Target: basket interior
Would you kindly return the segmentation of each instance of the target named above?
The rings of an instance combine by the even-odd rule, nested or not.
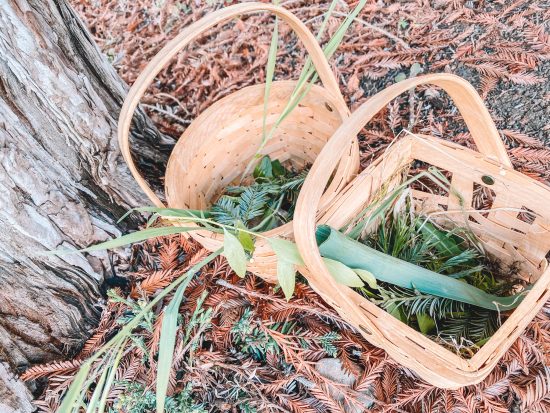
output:
[[[550,200],[550,190],[538,182],[518,172],[500,167],[497,163],[467,149],[428,137],[414,135],[405,139],[390,150],[378,161],[362,173],[364,182],[360,190],[364,191],[355,207],[356,213],[369,204],[382,188],[389,191],[401,183],[402,169],[420,170],[432,166],[444,174],[451,184],[451,192],[417,182],[410,187],[416,209],[430,214],[430,218],[442,226],[467,226],[475,233],[488,253],[506,265],[519,267],[517,274],[521,279],[529,283],[535,282],[548,267],[547,256],[550,250],[550,210],[546,206]]]
[[[216,200],[226,187],[239,179],[255,157],[261,144],[263,132],[263,85],[257,85],[239,91],[217,102],[195,120],[181,137],[169,161],[166,177],[166,190],[169,206],[176,208],[206,209]],[[322,88],[314,87],[284,121],[280,125],[260,153],[287,164],[290,163],[298,170],[313,162],[327,141],[341,123],[341,116],[335,109]],[[270,131],[282,112],[294,87],[295,82],[275,82],[272,86],[268,107],[268,114],[266,120],[266,130]]]
[[[355,218],[372,202],[381,191],[390,191],[402,182],[403,171],[408,168],[422,168],[433,166],[443,173],[451,183],[451,191],[434,190],[420,185],[410,186],[414,205],[441,215],[441,223],[456,215],[456,225],[466,222],[481,241],[489,254],[496,257],[504,264],[520,264],[517,276],[526,284],[535,284],[523,302],[502,325],[494,336],[469,360],[432,342],[430,338],[403,324],[350,288],[348,296],[364,313],[364,317],[377,325],[396,343],[402,339],[414,346],[398,357],[410,357],[417,350],[424,354],[431,354],[467,370],[473,370],[493,362],[512,342],[544,302],[548,292],[547,284],[549,279],[547,256],[550,249],[550,210],[546,207],[550,202],[550,188],[512,169],[503,167],[497,162],[467,148],[427,136],[410,135],[396,141],[386,152],[359,175],[342,193],[339,200],[320,216],[320,221],[334,228],[343,228]],[[335,307],[339,308],[338,302],[325,295],[326,299]],[[361,320],[352,318],[353,323],[363,331]]]

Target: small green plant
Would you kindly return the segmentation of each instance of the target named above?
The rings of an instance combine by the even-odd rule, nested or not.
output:
[[[212,219],[222,224],[238,228],[247,228],[255,232],[264,232],[289,222],[292,218],[297,197],[307,174],[308,168],[298,172],[292,168],[287,169],[277,160],[273,160],[268,156],[264,156],[261,161],[256,167],[253,174],[253,182],[249,185],[232,186],[227,187],[223,195],[214,203],[209,211]]]
[[[265,361],[268,352],[277,353],[279,350],[277,344],[266,332],[261,330],[255,323],[253,319],[253,313],[251,309],[247,308],[239,320],[234,325],[231,330],[234,345],[240,353],[250,354],[256,361]]]
[[[117,383],[124,386],[124,391],[117,399],[117,401],[109,413],[150,413],[155,411],[156,403],[156,396],[154,392],[137,383],[131,382]],[[207,413],[208,411],[201,405],[195,403],[192,397],[190,384],[187,384],[185,388],[180,392],[172,396],[167,397],[165,403],[165,409],[166,413]]]

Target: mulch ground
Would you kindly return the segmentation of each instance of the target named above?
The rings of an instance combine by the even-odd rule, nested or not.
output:
[[[315,412],[351,411],[351,406],[371,406],[372,411],[444,412],[550,412],[550,303],[544,308],[487,379],[478,385],[451,391],[436,389],[394,363],[384,352],[369,345],[348,326],[305,285],[300,283],[296,297],[287,304],[276,290],[253,277],[240,281],[219,261],[200,276],[191,291],[181,317],[190,317],[196,310],[196,298],[208,290],[204,306],[211,309],[212,323],[207,332],[193,330],[200,337],[190,366],[188,350],[183,348],[171,382],[172,394],[180,393],[187,383],[193,383],[192,398],[213,411],[270,411]],[[542,1],[369,1],[331,62],[343,93],[352,109],[394,81],[420,73],[449,72],[463,76],[478,89],[495,120],[516,169],[546,183],[550,183],[550,81],[550,36],[549,31],[550,7]],[[189,50],[182,51],[159,75],[142,102],[161,130],[176,141],[194,117],[218,99],[245,86],[263,82],[273,17],[255,14],[210,30]],[[73,0],[96,40],[124,80],[131,84],[153,55],[182,28],[220,6],[223,2]],[[395,100],[361,132],[362,166],[374,160],[403,129],[434,135],[473,147],[468,133],[451,101],[434,87],[422,87]],[[166,238],[136,247],[128,291],[119,291],[132,297],[153,293],[181,273],[181,269],[203,252],[195,245],[184,243],[178,238]],[[297,78],[305,58],[304,50],[286,25],[282,25],[276,79]],[[45,411],[54,410],[69,376],[76,366],[74,362],[46,370],[35,369],[30,378],[49,376],[51,380],[40,404]],[[119,375],[149,388],[154,382],[154,360],[145,368],[140,350],[130,351]],[[344,368],[356,377],[352,387],[344,387],[319,375],[313,363],[328,356],[339,358]],[[290,0],[281,3],[316,31],[329,2]],[[116,327],[116,314],[126,311],[121,303],[108,304],[99,328],[80,356],[84,357],[103,342]],[[340,2],[327,30],[330,36],[345,15],[357,2]],[[154,351],[158,343],[154,332],[142,332],[145,351]],[[278,352],[268,351],[272,342],[277,343]]]

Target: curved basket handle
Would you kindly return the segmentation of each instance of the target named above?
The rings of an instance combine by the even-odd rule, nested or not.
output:
[[[349,112],[336,80],[321,48],[314,36],[309,30],[294,14],[283,8],[269,4],[257,3],[243,3],[227,7],[211,13],[187,27],[177,36],[166,44],[144,69],[130,89],[121,110],[118,127],[118,139],[122,154],[132,174],[142,189],[157,207],[165,207],[161,201],[140,174],[132,158],[129,145],[129,133],[134,112],[148,86],[167,63],[182,49],[208,29],[220,23],[242,14],[247,14],[260,11],[270,11],[288,23],[303,43],[310,56],[318,74],[324,86],[334,98],[339,107],[336,109],[344,113]]]
[[[449,74],[432,74],[406,80],[395,84],[376,94],[360,106],[336,131],[316,159],[303,185],[298,198],[293,221],[295,241],[314,282],[341,296],[342,309],[351,313],[358,313],[358,309],[346,299],[345,294],[330,274],[323,262],[316,241],[315,234],[316,218],[323,189],[329,181],[333,168],[350,142],[371,119],[393,99],[402,93],[416,86],[424,84],[433,84],[442,88],[450,95],[461,113],[469,129],[480,152],[499,161],[506,166],[512,166],[497,130],[482,100],[470,83],[460,77]]]

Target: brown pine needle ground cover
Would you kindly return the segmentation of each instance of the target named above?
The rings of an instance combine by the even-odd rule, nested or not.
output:
[[[439,390],[419,380],[360,338],[304,284],[298,284],[296,297],[287,303],[280,292],[251,276],[241,281],[221,260],[203,271],[190,287],[180,313],[185,327],[195,312],[191,330],[180,329],[170,392],[180,411],[270,411],[315,412],[351,411],[367,404],[374,411],[405,412],[550,412],[550,303],[543,309],[495,370],[482,384],[454,391]],[[331,62],[352,108],[394,81],[421,73],[448,71],[465,77],[478,88],[497,122],[516,168],[547,183],[550,179],[550,151],[547,147],[550,133],[550,61],[550,8],[542,1],[438,1],[373,2],[367,5]],[[160,75],[144,100],[145,107],[167,135],[176,139],[194,117],[218,99],[242,87],[263,82],[273,19],[266,15],[255,15],[211,30],[193,49],[182,52]],[[215,1],[136,0],[73,0],[99,44],[126,81],[132,83],[151,57],[186,25],[223,4]],[[106,341],[132,313],[132,307],[149,298],[203,256],[198,246],[174,236],[135,247],[130,272],[118,274],[130,280],[108,302],[98,328],[75,360],[36,367],[24,374],[27,379],[49,379],[40,404],[43,411],[54,411],[79,362]],[[448,98],[435,88],[425,87],[398,98],[364,130],[361,139],[363,166],[373,160],[404,128],[446,138],[453,135],[458,143],[472,144]],[[161,318],[159,306],[125,353],[111,397],[119,404],[114,411],[146,412],[154,403],[155,359]],[[276,79],[296,78],[304,61],[304,52],[293,34],[282,24]],[[320,376],[314,362],[334,356],[357,378],[350,389]],[[329,2],[290,0],[282,3],[316,31]],[[329,24],[327,37],[355,2],[340,2]],[[479,194],[479,205],[490,202],[489,194]],[[139,406],[131,396],[144,395]],[[205,292],[203,303],[197,311],[196,306]],[[170,151],[166,143],[160,150]]]
[[[298,283],[294,298],[288,303],[281,292],[251,275],[242,280],[232,272],[223,259],[218,259],[190,284],[180,311],[182,317],[176,341],[174,363],[168,393],[173,401],[183,397],[188,410],[171,410],[189,412],[261,412],[340,412],[361,411],[367,407],[376,412],[546,412],[550,405],[550,372],[548,368],[550,349],[550,302],[537,317],[490,376],[481,384],[453,391],[437,389],[421,381],[389,359],[383,351],[368,344],[305,284]],[[46,390],[37,405],[45,412],[53,412],[59,404],[59,397],[68,386],[81,360],[93,353],[130,317],[137,306],[204,257],[205,251],[179,235],[150,241],[133,248],[133,269],[128,274],[129,286],[111,295],[97,329],[74,360],[33,367],[24,374],[25,380],[48,378]],[[149,325],[142,326],[127,347],[110,394],[115,412],[154,412],[155,358],[158,347],[163,308],[159,304],[149,319]],[[356,378],[350,388],[325,377],[316,369],[316,362],[330,357],[339,359],[343,368]]]

